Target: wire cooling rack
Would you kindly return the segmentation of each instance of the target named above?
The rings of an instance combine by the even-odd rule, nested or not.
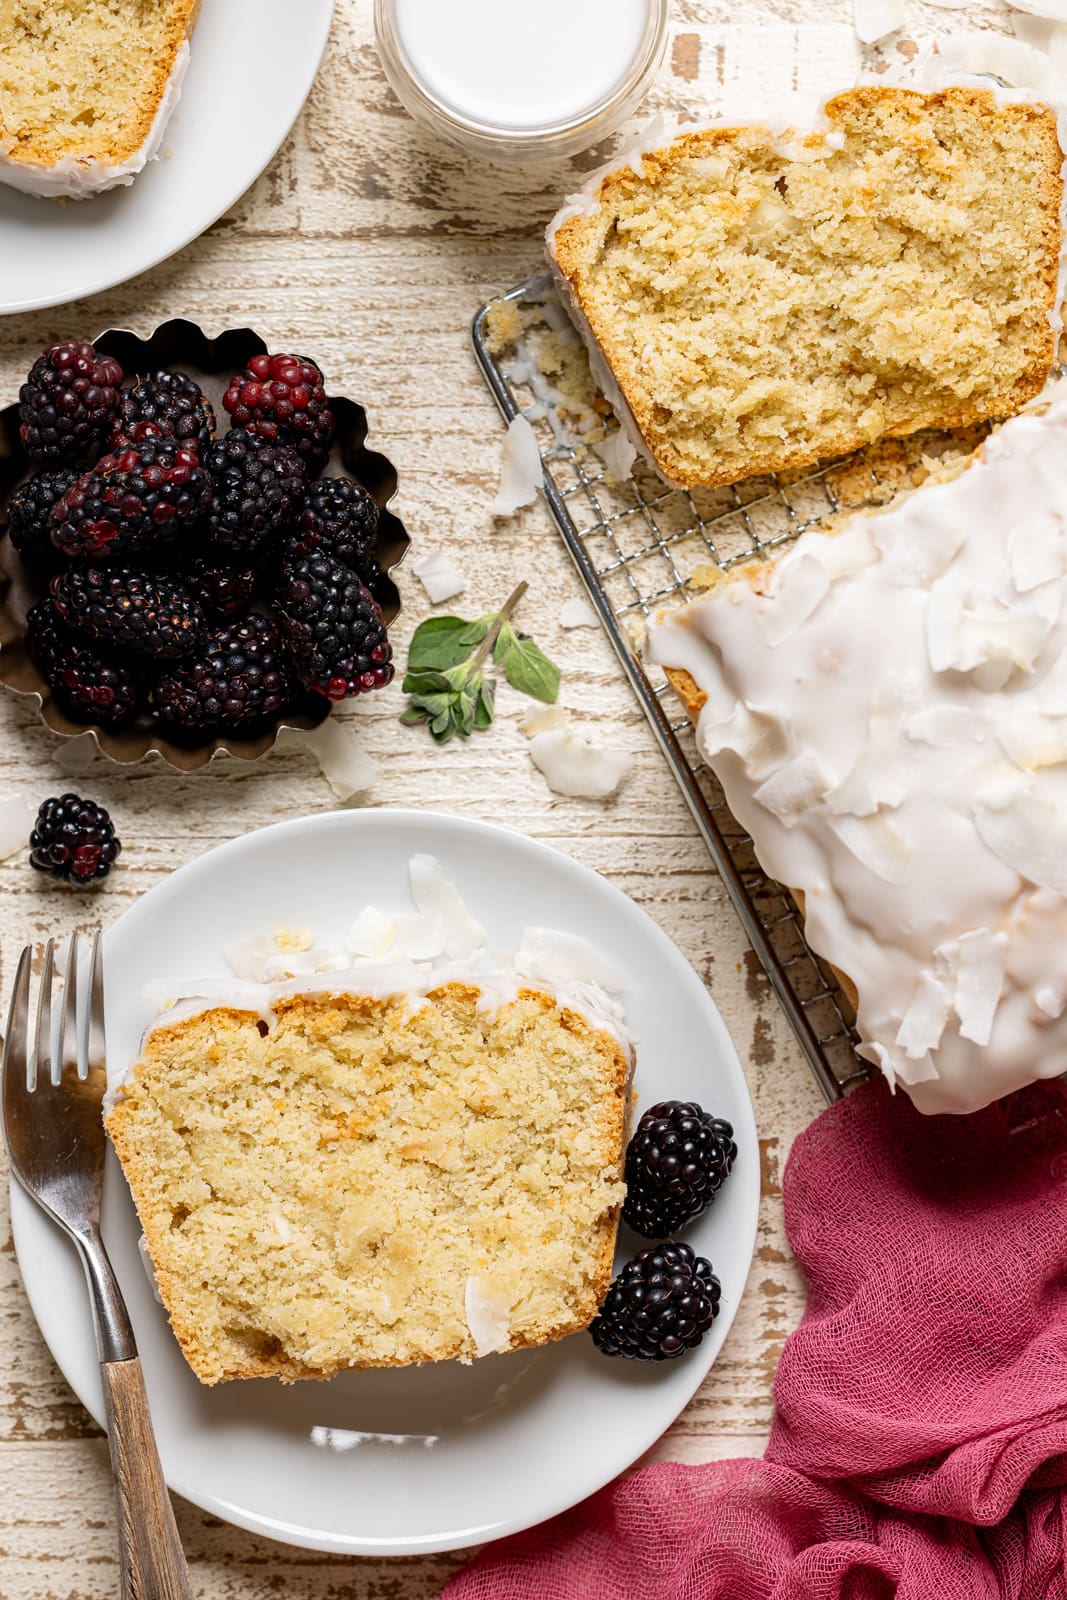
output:
[[[834,973],[807,947],[797,906],[787,892],[761,872],[750,839],[731,816],[717,782],[697,754],[691,725],[661,672],[643,667],[638,651],[644,623],[653,612],[690,591],[690,580],[711,565],[724,570],[748,558],[765,556],[836,513],[882,502],[922,456],[938,447],[931,435],[825,465],[795,478],[755,478],[724,489],[688,492],[670,489],[640,461],[627,481],[618,483],[580,434],[599,421],[591,379],[585,399],[574,399],[573,371],[562,390],[538,366],[537,339],[556,339],[549,366],[569,340],[581,354],[546,273],[479,309],[471,328],[476,357],[501,412],[508,422],[522,411],[535,424],[542,453],[545,498],[575,565],[692,813],[741,922],[827,1099],[833,1100],[867,1077],[868,1069],[857,1056],[853,1011]],[[493,318],[512,305],[523,333],[504,347]]]

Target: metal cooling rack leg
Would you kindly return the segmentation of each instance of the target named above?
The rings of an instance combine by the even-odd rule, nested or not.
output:
[[[843,1089],[829,1066],[824,1050],[779,961],[710,810],[655,693],[626,638],[561,495],[546,470],[542,485],[548,507],[630,684],[654,732],[749,939],[828,1102],[840,1098]],[[482,307],[472,323],[472,344],[479,367],[505,421],[510,422],[521,410],[485,343],[484,322],[487,307]],[[529,297],[528,285],[504,298],[517,299]]]

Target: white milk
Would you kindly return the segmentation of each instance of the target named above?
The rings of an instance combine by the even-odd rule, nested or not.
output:
[[[579,117],[610,95],[635,61],[647,31],[652,0],[538,0],[534,8],[518,0],[394,0],[394,18],[399,43],[427,90],[459,116],[490,126],[516,130],[541,128]]]

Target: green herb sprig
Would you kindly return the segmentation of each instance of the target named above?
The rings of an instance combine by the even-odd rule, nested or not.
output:
[[[514,689],[546,703],[554,703],[559,693],[560,671],[532,640],[519,635],[509,619],[529,586],[522,581],[499,611],[471,621],[456,616],[431,617],[417,628],[410,642],[407,671],[401,688],[412,700],[400,719],[406,725],[426,724],[432,737],[441,744],[489,727],[493,720],[496,682],[485,674],[484,664],[491,658]]]

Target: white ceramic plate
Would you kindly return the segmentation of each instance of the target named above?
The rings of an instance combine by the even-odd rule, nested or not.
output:
[[[166,977],[226,975],[222,945],[281,923],[309,926],[327,942],[339,942],[364,903],[410,911],[407,864],[415,850],[435,854],[489,934],[490,948],[514,949],[524,924],[563,927],[589,938],[630,979],[627,1012],[639,1042],[636,1081],[639,1109],[663,1098],[694,1098],[734,1123],[740,1159],[715,1204],[686,1235],[712,1261],[723,1283],[722,1313],[700,1348],[674,1363],[647,1365],[605,1358],[584,1333],[540,1349],[425,1367],[344,1374],[327,1383],[279,1384],[261,1379],[202,1389],[186,1367],[138,1259],[135,1209],[113,1156],[105,1184],[103,1231],[135,1325],[166,1478],[175,1491],[211,1513],[281,1541],[341,1553],[405,1553],[461,1547],[529,1526],[567,1508],[609,1481],[649,1448],[693,1396],[721,1346],[742,1294],[754,1247],[759,1191],[756,1129],[742,1069],[718,1011],[688,963],[648,916],[605,880],[545,845],[499,828],[430,812],[337,812],[280,824],[228,842],[170,876],[127,911],[106,934],[107,1026],[111,1062],[132,1060],[153,1009],[141,996],[146,983]],[[12,1189],[13,1234],[26,1288],[42,1332],[71,1387],[99,1421],[102,1401],[88,1302],[73,1250],[22,1192]],[[623,1228],[620,1260],[640,1244]]]
[[[160,159],[148,165],[132,184],[83,201],[63,204],[22,194],[0,184],[0,314],[66,303],[126,281],[180,250],[234,204],[270,162],[296,120],[318,70],[329,32],[334,0],[211,0],[203,5],[192,36],[190,63],[178,107],[168,126]]]

